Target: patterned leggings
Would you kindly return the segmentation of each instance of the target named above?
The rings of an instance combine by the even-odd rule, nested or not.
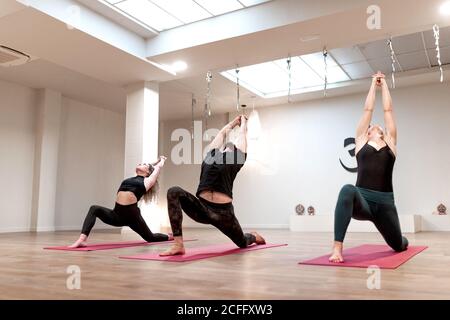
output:
[[[234,214],[234,209],[232,204],[218,204],[207,201],[201,198],[197,198],[193,195],[179,187],[173,187],[168,190],[167,196],[169,216],[171,224],[173,236],[182,236],[182,221],[183,219],[182,210],[191,218],[198,223],[207,224],[211,224],[232,240],[239,248],[244,248],[256,242],[255,236],[251,234],[244,234],[240,225]]]

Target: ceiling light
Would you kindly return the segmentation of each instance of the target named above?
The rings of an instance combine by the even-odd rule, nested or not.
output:
[[[440,12],[442,15],[446,15],[446,16],[450,15],[450,1],[448,1],[443,4],[442,4],[440,8]]]
[[[300,41],[303,42],[315,41],[320,39],[320,35],[307,35],[309,36],[304,36],[300,38]]]
[[[173,63],[171,67],[176,72],[178,72],[186,70],[188,66],[187,67],[187,63],[183,61],[177,61]]]

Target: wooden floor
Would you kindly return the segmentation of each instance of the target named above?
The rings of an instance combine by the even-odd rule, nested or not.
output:
[[[298,265],[299,260],[328,253],[332,234],[313,234],[297,233],[281,230],[266,230],[261,232],[272,243],[288,243],[289,246],[226,256],[186,263],[174,263],[154,261],[134,261],[118,259],[118,255],[144,253],[150,251],[158,252],[166,248],[168,244],[92,252],[70,252],[42,250],[43,246],[68,244],[78,236],[76,232],[1,234],[0,239],[0,299],[450,299],[450,233],[421,233],[408,236],[411,245],[429,245],[429,249],[420,254],[396,270],[381,270],[381,290],[369,290],[366,285],[368,275],[364,269],[306,266]],[[195,237],[201,240],[187,243],[187,248],[229,241],[222,235],[213,229],[187,229],[185,237]],[[78,265],[81,269],[81,290],[67,290],[66,285],[67,276],[66,270],[69,265]],[[348,234],[347,247],[365,243],[382,243],[382,239],[376,234]],[[91,238],[92,242],[127,240],[138,239],[132,234],[121,235],[117,233],[94,232]]]

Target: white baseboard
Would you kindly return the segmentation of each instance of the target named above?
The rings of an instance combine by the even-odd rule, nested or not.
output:
[[[334,228],[334,218],[331,216],[319,215],[321,216],[300,216],[292,215],[290,218],[290,230],[300,232],[333,232]],[[417,215],[399,215],[402,232],[407,233],[416,233],[422,231],[421,216]],[[352,219],[347,232],[378,232],[373,223],[366,221],[359,221]]]
[[[243,224],[242,229],[290,229],[291,231],[314,232],[333,232],[334,226],[334,221],[332,216],[290,216],[290,224]],[[431,215],[399,215],[402,231],[406,233],[414,233],[422,231],[435,232],[450,232],[450,215],[443,216]],[[40,232],[65,231],[79,231],[81,225],[67,226],[45,227],[41,227],[36,230],[32,230],[28,227],[12,227],[0,228],[0,233]],[[352,219],[348,232],[378,232],[371,222],[359,221]],[[112,230],[116,229],[125,232],[133,232],[128,227],[119,229],[105,225],[98,225],[94,230]],[[184,225],[185,228],[215,228],[210,225],[189,223]]]
[[[59,226],[55,227],[55,231],[80,231],[81,229],[79,225],[75,226]]]
[[[56,227],[52,226],[54,227],[45,227],[31,228],[30,231],[33,232],[52,232],[57,231]]]
[[[33,232],[45,232],[66,231],[80,231],[80,225],[75,225],[77,226],[67,226],[45,227],[33,228],[25,227],[27,228],[21,227],[0,228],[0,233],[12,233]],[[96,229],[97,230],[106,230],[110,231],[111,230],[118,229],[118,228],[110,226],[104,225],[100,225],[94,229],[94,233]]]
[[[22,227],[9,227],[7,228],[0,228],[0,233],[14,233],[29,232],[30,230],[27,226],[26,228]]]

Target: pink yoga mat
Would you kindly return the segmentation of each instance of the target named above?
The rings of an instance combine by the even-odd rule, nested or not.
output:
[[[133,247],[140,246],[144,246],[160,244],[171,243],[174,241],[152,242],[151,243],[141,240],[138,241],[127,241],[123,242],[103,243],[91,244],[86,247],[76,248],[70,248],[66,246],[46,247],[43,249],[50,250],[75,251],[95,251],[113,249]],[[184,241],[195,241],[196,239],[186,240]]]
[[[215,245],[205,247],[191,248],[186,248],[186,253],[187,254],[183,255],[164,257],[159,256],[159,253],[150,253],[137,255],[127,256],[122,256],[118,258],[124,259],[147,260],[153,260],[173,262],[185,262],[227,255],[270,248],[277,247],[285,246],[288,244],[275,244],[257,245],[253,245],[247,248],[243,249],[238,248],[232,243],[227,244]]]
[[[426,246],[410,246],[406,251],[398,253],[394,251],[386,245],[369,245],[368,244],[344,250],[344,263],[333,263],[328,261],[330,254],[313,259],[302,261],[298,264],[309,265],[331,266],[344,267],[351,267],[366,268],[370,266],[377,266],[382,269],[395,269],[397,268],[427,248]]]

